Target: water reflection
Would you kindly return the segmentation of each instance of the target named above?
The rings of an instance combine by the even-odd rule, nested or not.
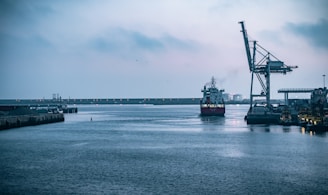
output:
[[[289,126],[283,126],[283,132],[287,133],[291,131],[291,127]]]
[[[225,117],[215,116],[199,116],[203,125],[201,126],[203,126],[203,130],[207,131],[210,130],[216,130],[220,129],[220,127],[222,128],[225,124]]]
[[[316,136],[325,137],[327,136],[327,132],[325,131],[319,131],[314,129],[303,127],[300,128],[300,133],[302,134],[306,134],[312,136]]]
[[[265,125],[259,124],[255,124],[257,125],[247,125],[247,126],[251,132],[270,132],[270,125],[264,124]]]
[[[200,116],[202,122],[205,123],[212,123],[220,125],[224,125],[225,119],[224,117],[220,116]]]
[[[258,124],[254,125],[247,125],[247,128],[252,132],[257,132],[276,133],[293,133],[298,132],[305,135],[316,136],[325,137],[327,136],[327,132],[325,131],[316,131],[312,129],[308,129],[303,127],[297,126],[290,126],[272,125],[265,125]]]

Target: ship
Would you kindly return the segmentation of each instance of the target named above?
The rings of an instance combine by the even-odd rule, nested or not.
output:
[[[220,90],[215,86],[216,82],[214,78],[213,76],[210,83],[205,84],[203,89],[200,91],[203,92],[203,97],[200,101],[200,108],[201,116],[224,116],[225,112],[225,104],[223,98],[223,94],[221,94],[225,91],[222,89]]]

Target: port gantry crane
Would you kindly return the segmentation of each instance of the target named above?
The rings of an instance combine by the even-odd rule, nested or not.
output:
[[[292,69],[297,68],[297,66],[290,66],[286,65],[281,61],[260,45],[255,41],[251,41],[253,44],[253,49],[252,53],[249,45],[250,41],[248,40],[248,36],[245,28],[244,21],[240,21],[241,26],[245,45],[247,58],[248,60],[249,69],[252,74],[251,78],[250,101],[250,108],[252,108],[253,102],[253,97],[266,97],[266,104],[269,109],[271,105],[270,102],[270,73],[278,73],[285,74],[292,71]],[[262,92],[259,94],[253,94],[253,82],[254,74],[255,74],[259,82],[262,87]],[[264,84],[262,77],[265,76],[265,82]]]

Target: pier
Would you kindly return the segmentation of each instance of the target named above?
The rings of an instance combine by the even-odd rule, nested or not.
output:
[[[24,115],[10,116],[0,117],[0,130],[8,129],[13,128],[21,127],[26,126],[31,126],[50,123],[60,122],[64,121],[64,115],[60,113],[56,114],[49,114],[29,115]]]
[[[6,106],[2,105],[1,107],[0,105],[0,130],[29,126],[44,124],[51,123],[60,122],[64,121],[64,114],[62,113],[56,113],[54,112],[50,113],[46,113],[38,112],[35,110],[30,109],[28,106]]]

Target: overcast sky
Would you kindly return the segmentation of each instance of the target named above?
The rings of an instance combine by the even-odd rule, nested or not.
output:
[[[113,98],[202,97],[201,88],[213,75],[217,80],[217,86],[232,94],[240,93],[247,98],[249,95],[251,74],[249,70],[239,21],[244,20],[247,31],[252,40],[256,40],[264,47],[288,65],[296,65],[300,67],[287,75],[271,75],[272,98],[283,98],[283,94],[277,94],[279,88],[315,88],[323,86],[323,74],[328,75],[328,1],[322,0],[205,0],[116,0],[26,0],[22,1],[10,0],[0,0],[0,99],[51,98],[53,93],[58,93],[64,98]],[[254,91],[260,91],[259,87]]]

